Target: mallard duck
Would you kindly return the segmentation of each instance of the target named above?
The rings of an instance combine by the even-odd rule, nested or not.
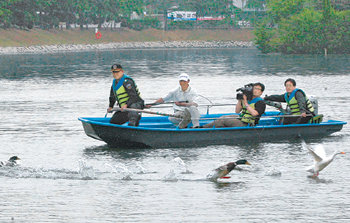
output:
[[[319,175],[320,170],[321,171],[331,163],[334,159],[336,155],[341,154],[345,154],[345,152],[335,152],[331,155],[327,157],[324,149],[322,145],[318,145],[314,150],[310,148],[307,146],[308,151],[309,151],[314,158],[314,165],[311,166],[307,168],[307,171],[313,173],[313,175],[314,177]]]
[[[1,161],[0,163],[0,167],[7,166],[12,166],[10,167],[18,165],[18,160],[19,162],[20,158],[16,156],[12,156],[8,161],[3,161],[5,162]]]
[[[207,176],[207,178],[212,180],[216,180],[219,178],[223,178],[228,174],[238,165],[251,165],[247,160],[243,159],[235,162],[230,162],[213,170],[213,172]]]

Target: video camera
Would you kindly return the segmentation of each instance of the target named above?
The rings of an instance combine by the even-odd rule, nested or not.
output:
[[[243,99],[243,95],[246,95],[247,96],[247,100],[252,100],[253,96],[253,88],[254,84],[253,83],[249,83],[249,84],[244,85],[244,87],[240,88],[237,89],[236,92],[240,92],[242,93],[237,93],[236,98],[237,100],[241,100]]]

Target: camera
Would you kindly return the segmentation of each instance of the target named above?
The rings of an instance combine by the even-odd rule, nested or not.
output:
[[[243,95],[246,95],[247,96],[247,100],[252,100],[253,96],[253,88],[254,84],[253,83],[249,83],[249,84],[244,85],[244,87],[239,88],[235,91],[237,92],[241,92],[242,93],[237,93],[236,98],[237,100],[241,100],[243,99]]]

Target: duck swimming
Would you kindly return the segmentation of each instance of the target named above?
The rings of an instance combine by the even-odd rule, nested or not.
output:
[[[10,157],[8,161],[3,161],[5,162],[1,161],[0,163],[0,167],[7,166],[13,167],[14,166],[18,165],[19,163],[20,158],[16,156],[11,156],[13,157]]]
[[[314,158],[314,165],[311,166],[307,168],[307,171],[313,173],[314,178],[315,177],[318,176],[320,171],[321,171],[331,163],[334,159],[336,155],[341,154],[345,154],[345,152],[334,152],[332,155],[328,156],[327,157],[324,149],[322,145],[318,145],[314,150],[310,148],[307,145],[307,148],[310,153]]]
[[[211,180],[216,180],[219,178],[223,178],[228,174],[238,165],[251,165],[247,160],[243,159],[242,159],[235,162],[230,162],[213,170],[213,172],[206,177]]]

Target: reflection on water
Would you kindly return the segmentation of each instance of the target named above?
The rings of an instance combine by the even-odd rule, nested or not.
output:
[[[171,76],[174,72],[179,73],[191,70],[191,72],[205,77],[208,73],[218,75],[238,74],[242,72],[246,75],[316,75],[339,75],[346,74],[350,67],[350,60],[348,55],[330,55],[326,57],[319,55],[264,55],[255,50],[241,49],[175,49],[171,50],[124,50],[100,52],[89,52],[41,55],[0,55],[1,78],[10,79],[20,79],[33,78],[37,77],[51,79],[72,78],[83,77],[88,78],[92,76],[97,77],[103,77],[109,70],[112,63],[121,63],[131,74],[141,74],[146,75],[151,78],[156,78],[160,76]]]
[[[332,180],[322,179],[321,179],[317,176],[306,176],[310,179],[310,183],[320,184],[318,183],[329,184],[334,182]]]
[[[347,155],[339,157],[316,178],[309,178],[305,170],[314,160],[302,146],[300,139],[259,143],[247,142],[231,146],[226,145],[191,148],[143,149],[109,148],[102,142],[87,137],[77,117],[84,116],[102,117],[106,111],[112,77],[109,70],[112,63],[121,63],[127,72],[135,79],[146,103],[152,102],[178,85],[177,75],[181,72],[187,72],[191,78],[191,84],[199,93],[215,103],[232,104],[226,107],[211,107],[210,113],[232,112],[234,108],[236,89],[248,83],[259,81],[264,83],[266,87],[264,94],[284,93],[283,81],[289,77],[296,78],[297,86],[310,95],[316,95],[319,103],[319,112],[325,114],[325,119],[350,121],[349,109],[346,86],[350,85],[349,55],[330,55],[326,58],[319,55],[262,55],[257,50],[237,49],[173,49],[169,50],[131,50],[35,55],[16,55],[0,56],[0,160],[5,160],[14,154],[22,158],[21,166],[13,168],[0,168],[0,222],[7,222],[11,217],[20,222],[64,222],[68,219],[73,222],[146,222],[160,222],[164,221],[179,222],[315,222],[341,222],[349,219],[348,211],[350,191],[348,172],[350,168]],[[346,124],[342,131],[322,139],[310,139],[305,142],[311,145],[321,144],[329,151],[340,149],[348,153],[350,131]],[[234,170],[229,174],[230,178],[212,182],[206,179],[207,174],[220,165],[246,158],[252,165]],[[172,112],[171,108],[162,108],[161,112]]]
[[[218,191],[219,192],[231,191],[240,192],[241,190],[245,190],[247,186],[244,182],[220,181],[216,181],[215,184]]]

